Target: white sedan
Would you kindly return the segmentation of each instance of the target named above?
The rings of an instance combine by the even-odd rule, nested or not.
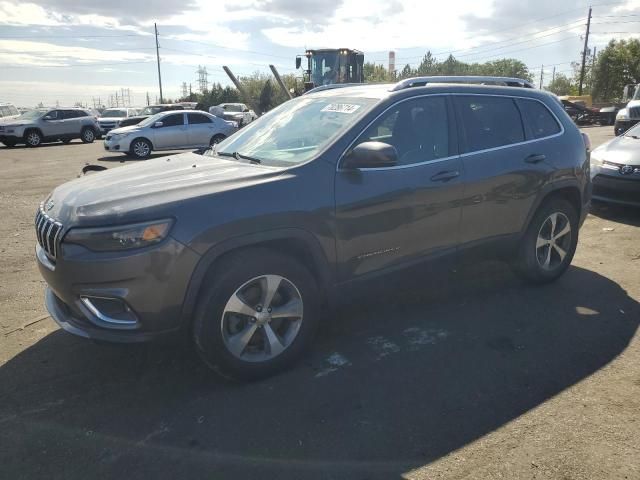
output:
[[[152,151],[206,148],[221,141],[237,131],[238,126],[236,122],[228,121],[202,111],[188,110],[174,111],[162,112],[148,118],[136,125],[113,129],[104,139],[104,150],[126,153],[136,158],[143,159],[149,157]]]

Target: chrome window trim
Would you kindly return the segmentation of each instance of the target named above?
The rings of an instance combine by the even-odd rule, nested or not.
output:
[[[355,138],[342,153],[336,165],[336,172],[340,172],[351,171],[340,168],[340,165],[346,153],[350,150],[353,145],[369,127],[390,109],[403,102],[418,98],[438,96],[467,96],[496,97],[536,101],[543,105],[556,121],[560,127],[560,132],[552,135],[511,144],[481,150],[477,150],[443,158],[425,161],[407,165],[400,165],[388,167],[372,168],[362,168],[357,170],[362,171],[382,171],[403,169],[421,166],[432,163],[437,163],[453,159],[467,157],[472,155],[494,151],[528,144],[544,140],[561,136],[566,132],[564,126],[555,113],[542,101],[536,98],[531,97],[507,94],[503,95],[496,94],[470,93],[428,93],[426,94],[418,95],[399,100],[388,107],[364,127]],[[524,118],[522,121],[524,127]]]

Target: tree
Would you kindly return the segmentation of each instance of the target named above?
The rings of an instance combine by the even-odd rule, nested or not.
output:
[[[635,39],[627,40],[611,40],[607,46],[598,53],[593,74],[593,96],[600,101],[609,101],[620,100],[625,85],[640,83],[640,40]]]
[[[273,100],[274,94],[272,85],[270,80],[266,80],[261,91],[259,99],[259,105],[260,111],[265,112],[273,108]]]
[[[570,78],[560,73],[556,75],[554,80],[547,85],[547,90],[555,94],[560,96],[567,95],[573,95],[577,94],[577,86],[572,82]]]

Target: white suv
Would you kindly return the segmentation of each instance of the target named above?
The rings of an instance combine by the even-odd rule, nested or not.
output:
[[[13,118],[19,117],[20,113],[16,107],[12,104],[8,103],[0,103],[0,119]]]
[[[111,130],[119,127],[119,122],[124,119],[138,115],[138,110],[134,108],[122,107],[117,108],[109,108],[103,111],[98,120],[101,133],[106,134]]]

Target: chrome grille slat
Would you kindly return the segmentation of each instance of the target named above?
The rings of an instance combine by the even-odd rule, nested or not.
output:
[[[43,205],[41,205],[37,213],[34,221],[36,230],[36,235],[38,243],[42,249],[44,249],[48,256],[54,259],[58,256],[59,246],[63,229],[62,223],[56,221],[45,213],[44,214]]]

